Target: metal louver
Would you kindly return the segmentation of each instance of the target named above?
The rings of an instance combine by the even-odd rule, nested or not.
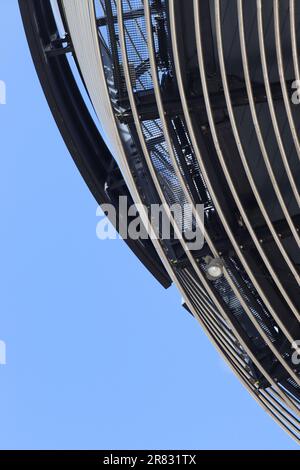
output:
[[[300,339],[299,289],[300,243],[300,139],[300,106],[292,102],[294,81],[300,79],[299,53],[300,3],[293,0],[105,0],[62,0],[58,2],[66,34],[63,39],[57,30],[56,44],[51,38],[49,62],[72,52],[90,99],[109,143],[110,150],[134,201],[148,206],[155,203],[204,204],[205,245],[200,251],[191,252],[183,239],[171,242],[160,240],[153,241],[151,256],[156,256],[152,271],[166,286],[168,277],[177,285],[189,310],[199,321],[219,351],[252,395],[293,438],[300,442],[300,365],[293,360],[293,344]],[[214,281],[207,274],[207,259],[222,259],[224,267],[223,275]],[[31,0],[37,18],[42,16],[41,1]],[[172,211],[166,211],[174,230],[178,230]],[[193,209],[194,224],[202,224],[197,211]],[[142,215],[145,224],[150,222],[146,210]],[[26,0],[20,3],[25,20]],[[48,46],[44,33],[42,47]],[[140,255],[147,266],[152,263]]]

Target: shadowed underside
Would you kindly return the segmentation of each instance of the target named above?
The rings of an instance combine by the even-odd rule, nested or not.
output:
[[[160,282],[167,287],[171,281],[175,282],[183,297],[187,308],[199,321],[212,341],[252,395],[293,438],[300,440],[300,368],[292,345],[300,339],[299,288],[300,243],[299,224],[300,144],[299,140],[300,110],[294,99],[294,80],[300,80],[299,51],[300,2],[291,0],[184,0],[63,0],[59,1],[19,0],[24,23],[36,67],[51,108],[72,155],[99,203],[111,200],[117,207],[118,196],[129,193],[133,201],[149,207],[154,204],[192,203],[193,224],[202,225],[195,205],[204,204],[205,244],[201,250],[191,251],[184,239],[141,241],[128,241],[129,245]],[[208,275],[207,258],[222,260],[223,274],[215,280]],[[84,87],[100,122],[108,147],[104,143],[99,130],[89,111],[88,98],[82,98]],[[175,234],[178,228],[171,212],[166,210]],[[149,222],[146,208],[141,215],[146,226]],[[54,16],[50,4],[58,6]],[[64,84],[67,95],[59,95]]]

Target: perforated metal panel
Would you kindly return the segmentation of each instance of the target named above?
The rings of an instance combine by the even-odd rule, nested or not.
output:
[[[158,240],[154,245],[165,267],[185,299],[186,307],[199,321],[217,348],[253,396],[293,438],[300,440],[300,367],[293,359],[293,342],[300,339],[299,289],[300,243],[299,225],[300,145],[299,139],[300,107],[292,101],[294,81],[300,79],[299,52],[300,4],[292,0],[103,0],[61,0],[61,5],[66,29],[74,48],[73,53],[95,110],[118,141],[118,163],[135,202],[142,202],[149,208],[152,204],[163,203],[175,236],[179,229],[169,207],[173,204],[191,204],[192,226],[203,226],[195,206],[204,204],[205,243],[202,249],[191,250],[185,239]],[[223,263],[223,275],[214,281],[208,273],[208,260],[215,258]],[[104,91],[108,115],[104,116],[98,89]],[[93,59],[93,81],[87,66],[86,54]],[[85,37],[89,39],[90,49],[84,50]],[[82,44],[75,37],[80,33]]]
[[[106,17],[106,35],[111,57],[111,66],[117,76],[111,96],[119,120],[128,126],[150,181],[162,202],[201,203],[205,204],[206,245],[202,252],[193,255],[184,245],[170,254],[170,263],[177,257],[175,275],[195,312],[209,322],[211,309],[219,310],[237,345],[236,353],[247,365],[248,380],[265,406],[266,394],[277,394],[284,408],[288,406],[297,415],[299,406],[299,371],[292,361],[292,341],[299,337],[299,204],[299,163],[296,138],[300,122],[300,112],[284,99],[284,85],[290,99],[292,82],[295,78],[294,61],[291,38],[294,18],[296,28],[299,21],[291,3],[285,2],[233,1],[124,1],[101,1],[103,30]],[[221,279],[207,282],[205,255],[223,257],[226,272]],[[223,332],[213,330],[219,345],[226,351],[221,339]],[[203,292],[213,303],[203,308]],[[272,405],[272,410],[277,420],[286,422]],[[215,325],[207,328],[221,327],[219,319],[214,317]],[[275,38],[280,30],[280,44]],[[200,284],[203,290],[200,294],[197,290]],[[280,71],[281,54],[284,62]]]

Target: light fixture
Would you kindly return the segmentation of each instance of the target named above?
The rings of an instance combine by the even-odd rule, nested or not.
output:
[[[222,259],[218,258],[206,257],[205,259],[206,265],[207,263],[206,270],[206,275],[209,280],[216,280],[223,276],[224,263]]]

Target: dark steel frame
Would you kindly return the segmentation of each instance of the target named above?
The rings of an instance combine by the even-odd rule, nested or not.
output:
[[[206,242],[202,250],[191,254],[184,241],[160,241],[160,256],[186,301],[185,307],[198,319],[212,340],[250,392],[271,415],[299,442],[300,432],[299,413],[300,409],[299,368],[291,363],[291,341],[299,335],[297,286],[289,272],[298,277],[293,261],[284,257],[283,240],[289,240],[291,224],[299,225],[299,213],[286,220],[270,219],[268,214],[253,220],[247,214],[255,204],[262,210],[261,196],[245,170],[246,164],[239,146],[232,109],[265,103],[270,106],[270,100],[284,102],[289,112],[288,93],[290,82],[267,79],[265,83],[247,82],[226,73],[222,60],[223,39],[220,35],[220,1],[144,0],[136,10],[126,11],[122,8],[127,1],[101,0],[106,16],[90,19],[85,35],[95,26],[95,38],[99,27],[99,48],[102,56],[101,64],[93,70],[99,77],[113,77],[114,83],[108,87],[108,98],[116,123],[124,123],[132,139],[130,149],[126,146],[119,128],[116,134],[124,148],[122,156],[128,165],[132,185],[146,205],[159,202],[170,202],[165,169],[155,169],[151,139],[145,138],[144,122],[159,118],[161,123],[159,141],[167,147],[165,154],[177,182],[176,191],[188,200],[205,203]],[[119,170],[106,147],[87,109],[66,58],[66,53],[74,51],[69,36],[63,39],[58,37],[49,1],[37,0],[19,0],[30,46],[44,90],[57,123],[79,169],[98,202],[116,202],[120,194],[129,194]],[[149,57],[137,65],[151,76],[149,89],[138,92],[133,82],[138,68],[131,76],[133,60],[129,53],[131,37],[126,28],[126,21],[143,20]],[[128,244],[155,276],[168,286],[170,282],[151,242],[134,242],[129,239]],[[224,264],[224,276],[216,282],[207,276],[205,256],[221,257]],[[192,71],[187,63],[186,51],[192,43],[197,48],[196,73],[192,81],[196,91],[190,94]],[[239,32],[242,39],[243,1],[237,0],[239,11]],[[186,33],[179,42],[179,34],[193,23],[195,28],[192,40]],[[70,11],[75,43],[78,32],[76,20]],[[272,262],[277,262],[277,252],[286,261],[273,270]],[[212,31],[211,4],[214,8],[217,33]],[[279,17],[278,2],[274,0],[275,24]],[[108,43],[103,39],[100,30],[107,26]],[[182,147],[189,147],[189,158],[194,157],[192,166]],[[108,181],[112,181],[110,193],[103,188]],[[293,118],[290,112],[288,121],[291,127]],[[201,52],[205,37],[205,53]],[[250,193],[251,198],[242,206]],[[176,225],[170,216],[172,227]]]
[[[59,35],[49,0],[18,0],[27,39],[38,76],[53,116],[70,153],[77,167],[98,204],[112,203],[118,212],[118,196],[128,196],[129,205],[132,199],[121,174],[116,164],[96,126],[86,105],[70,66],[66,54],[72,51],[72,46],[67,37],[62,40]],[[126,239],[126,243],[134,253],[158,281],[166,288],[171,285],[171,281],[158,256],[150,240],[136,240]],[[114,188],[108,193],[105,187],[106,183],[113,178]]]

